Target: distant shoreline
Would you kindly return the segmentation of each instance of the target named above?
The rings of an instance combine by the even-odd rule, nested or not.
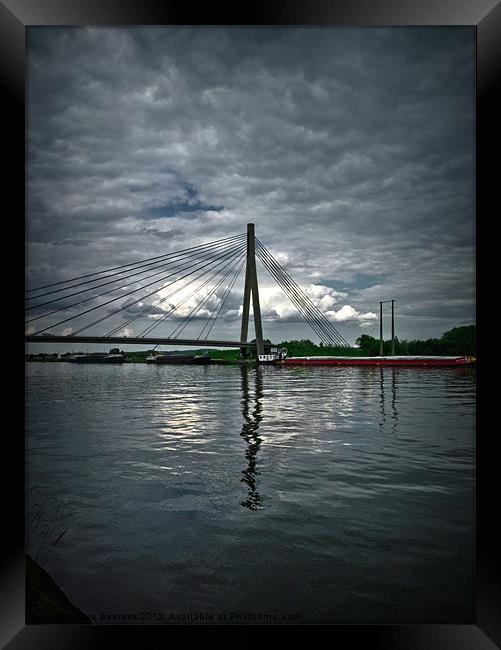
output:
[[[211,364],[230,365],[255,365],[258,361],[250,359],[211,359]],[[54,358],[37,358],[25,359],[25,363],[73,363],[66,358]],[[142,359],[126,359],[123,363],[128,364],[137,364],[158,365],[160,364],[153,364]],[[97,364],[100,365],[123,365],[122,363],[121,364]]]

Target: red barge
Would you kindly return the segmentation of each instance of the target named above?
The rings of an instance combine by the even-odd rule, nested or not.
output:
[[[313,356],[309,357],[285,357],[277,362],[283,365],[320,366],[394,366],[407,367],[411,366],[456,367],[471,366],[475,364],[475,357],[469,356],[380,356],[376,357],[320,356]]]

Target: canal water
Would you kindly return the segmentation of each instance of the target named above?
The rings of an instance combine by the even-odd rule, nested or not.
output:
[[[26,368],[26,441],[27,545],[71,600],[98,623],[473,623],[474,616],[475,371],[470,369],[390,368],[301,368],[220,366],[76,365],[68,363],[27,363]]]

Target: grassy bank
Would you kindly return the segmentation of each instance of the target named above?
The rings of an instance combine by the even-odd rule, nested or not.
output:
[[[456,327],[442,334],[440,338],[421,340],[403,340],[395,339],[395,354],[400,355],[429,355],[474,356],[476,347],[476,333],[474,325]],[[278,347],[287,349],[289,356],[380,356],[380,344],[379,339],[363,334],[356,341],[357,347],[331,347],[321,344],[317,345],[308,339],[284,341],[278,344]],[[204,348],[195,350],[190,350],[190,354],[197,355],[208,354],[213,361],[220,363],[243,363],[240,359],[240,350],[236,348],[230,349]],[[144,363],[151,351],[137,351],[139,352],[128,351],[123,353],[128,363]],[[36,355],[26,355],[26,361],[67,361],[67,357],[58,357],[57,353],[51,355],[42,353]],[[383,343],[383,355],[391,355],[391,341],[386,339]],[[254,363],[255,360],[245,360],[244,363]]]
[[[54,624],[69,623],[92,624],[90,618],[74,605],[71,602],[46,571],[26,553],[26,624]]]

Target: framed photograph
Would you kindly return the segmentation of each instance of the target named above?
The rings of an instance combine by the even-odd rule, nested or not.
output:
[[[216,629],[229,641],[242,633],[293,632],[328,626],[335,642],[361,642],[384,648],[494,648],[501,640],[492,494],[495,490],[490,429],[478,425],[477,372],[484,387],[488,350],[479,338],[477,226],[491,210],[494,170],[486,161],[498,110],[493,91],[499,83],[499,6],[493,1],[470,6],[380,2],[365,6],[286,3],[236,12],[196,11],[155,3],[4,3],[0,8],[3,77],[8,109],[8,189],[12,196],[20,278],[12,303],[24,313],[22,352],[13,346],[22,397],[16,434],[6,438],[6,458],[12,459],[8,498],[17,503],[8,526],[10,546],[1,571],[5,598],[1,640],[8,647],[100,647],[110,634],[122,641],[131,634],[191,636],[194,642]]]

